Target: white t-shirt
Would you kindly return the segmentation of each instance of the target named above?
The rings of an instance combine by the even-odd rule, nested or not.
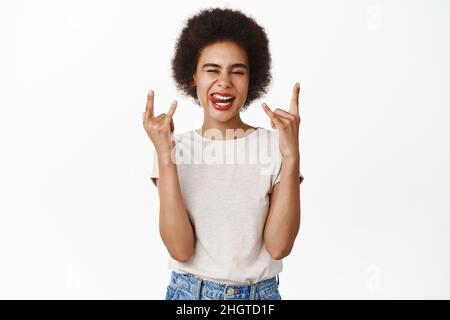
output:
[[[279,151],[278,132],[259,127],[254,131],[241,138],[225,140],[213,140],[204,137],[195,130],[174,135],[176,145],[175,150],[175,158],[182,196],[196,235],[196,243],[194,255],[185,263],[180,262],[169,256],[168,268],[181,273],[190,273],[207,280],[229,284],[255,283],[270,278],[282,271],[283,267],[282,260],[274,260],[266,250],[263,240],[263,231],[269,207],[270,194],[274,185],[280,181],[281,161],[282,157]],[[156,151],[153,147],[153,170],[151,174],[152,181],[156,185],[154,177],[159,177]],[[300,173],[299,184],[304,179]]]

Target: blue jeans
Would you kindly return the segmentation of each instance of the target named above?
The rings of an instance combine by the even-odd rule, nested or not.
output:
[[[165,300],[282,300],[278,290],[279,282],[279,276],[277,275],[271,278],[252,284],[231,285],[218,283],[202,279],[192,274],[183,274],[172,271],[170,282],[167,288]]]

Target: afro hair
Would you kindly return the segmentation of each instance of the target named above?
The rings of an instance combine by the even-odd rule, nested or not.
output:
[[[172,60],[172,76],[176,83],[177,88],[185,95],[191,97],[199,104],[196,88],[193,82],[193,75],[196,70],[201,51],[204,47],[217,42],[229,40],[234,42],[247,53],[250,77],[247,98],[241,110],[245,110],[251,102],[267,93],[267,89],[271,82],[271,57],[269,49],[269,41],[264,29],[252,18],[247,16],[240,11],[226,8],[215,8],[211,9],[204,9],[188,19],[176,43],[174,56]]]

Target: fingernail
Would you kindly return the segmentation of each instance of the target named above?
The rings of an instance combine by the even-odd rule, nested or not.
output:
[[[154,95],[153,94],[153,90],[150,90],[148,94],[150,96]]]

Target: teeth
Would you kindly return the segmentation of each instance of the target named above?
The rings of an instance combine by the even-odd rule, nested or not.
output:
[[[223,106],[229,105],[231,103],[229,102],[224,103],[220,102],[217,102],[216,105]]]
[[[214,98],[215,97],[222,100],[228,100],[234,98],[231,96],[222,96],[218,94],[214,94]]]

